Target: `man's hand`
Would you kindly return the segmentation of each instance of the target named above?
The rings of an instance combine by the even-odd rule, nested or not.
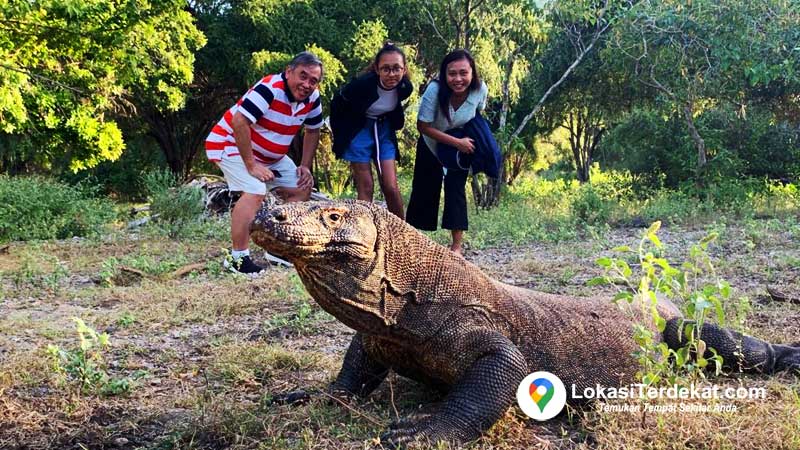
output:
[[[297,167],[298,184],[297,187],[304,190],[311,190],[314,185],[313,177],[312,177],[310,169],[305,166],[301,165]]]
[[[271,181],[275,178],[274,174],[271,170],[264,166],[260,164],[256,163],[251,164],[246,166],[248,171],[250,175],[263,182],[267,182]]]

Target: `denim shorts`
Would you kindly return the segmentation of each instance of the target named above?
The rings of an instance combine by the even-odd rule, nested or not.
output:
[[[359,131],[343,154],[343,159],[350,162],[361,163],[368,163],[372,160],[395,160],[397,156],[397,149],[391,138],[391,130],[387,120],[377,120],[368,118],[364,128]],[[379,155],[376,147],[376,130],[379,144]]]

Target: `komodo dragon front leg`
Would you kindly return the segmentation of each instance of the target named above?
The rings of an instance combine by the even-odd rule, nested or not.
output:
[[[363,335],[357,332],[352,339],[344,358],[341,370],[331,387],[332,393],[337,394],[353,395],[361,397],[365,397],[378,387],[388,374],[389,369],[369,355],[366,349]]]
[[[441,368],[442,373],[449,372],[454,380],[440,410],[428,417],[419,421],[402,420],[393,425],[380,439],[385,445],[395,447],[416,443],[432,443],[444,441],[458,444],[476,439],[502,416],[514,400],[519,383],[527,374],[527,366],[524,356],[512,342],[500,334],[487,329],[468,330],[455,326],[447,329],[444,334],[431,342],[432,362]]]

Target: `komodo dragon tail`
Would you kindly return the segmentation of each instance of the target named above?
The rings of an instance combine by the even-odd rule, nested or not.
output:
[[[800,371],[800,347],[789,345],[772,344],[762,340],[711,324],[704,324],[700,334],[709,349],[713,348],[723,359],[723,367],[729,370],[763,373],[769,374],[786,370],[793,370]],[[686,345],[686,341],[683,337],[682,331],[684,319],[677,318],[668,321],[666,328],[663,334],[664,340],[670,348],[676,350]],[[704,357],[710,358],[714,355],[710,350],[706,350]]]

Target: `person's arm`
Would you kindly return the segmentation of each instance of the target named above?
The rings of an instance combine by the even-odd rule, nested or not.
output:
[[[235,141],[241,157],[249,173],[258,180],[266,182],[274,179],[274,174],[266,167],[256,162],[253,154],[251,136],[251,122],[247,117],[237,110],[232,119],[232,125]]]
[[[471,139],[467,138],[458,139],[436,128],[432,125],[437,115],[443,113],[439,110],[438,97],[438,82],[433,81],[427,87],[421,99],[418,113],[417,128],[420,133],[431,138],[440,143],[452,146],[465,153],[470,153],[475,149]]]
[[[319,128],[314,128],[312,129],[306,128],[304,133],[303,142],[303,151],[301,163],[297,170],[299,180],[298,183],[298,188],[309,190],[313,187],[313,178],[311,173],[311,169],[319,142],[321,133]]]
[[[303,152],[300,166],[297,167],[298,184],[298,188],[309,190],[313,187],[313,178],[311,174],[311,169],[319,142],[320,138],[320,131],[323,124],[322,116],[321,97],[317,96],[314,105],[305,122],[303,142]]]
[[[417,128],[419,132],[431,138],[440,143],[452,146],[464,153],[472,153],[474,150],[474,144],[473,140],[467,137],[457,138],[435,128],[431,122],[425,122],[417,120]]]

